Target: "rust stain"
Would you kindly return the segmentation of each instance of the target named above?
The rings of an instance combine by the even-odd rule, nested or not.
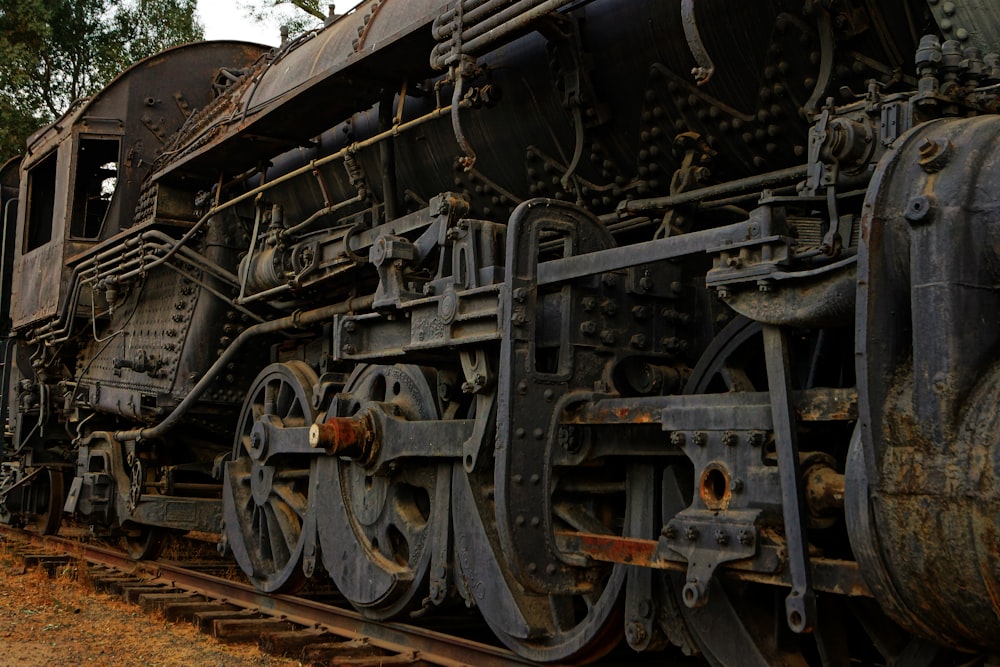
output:
[[[661,569],[684,569],[684,565],[656,559],[658,541],[651,540],[565,531],[555,531],[562,551],[583,555],[595,561],[618,563]]]

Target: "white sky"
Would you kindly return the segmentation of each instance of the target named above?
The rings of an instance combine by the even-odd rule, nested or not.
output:
[[[205,40],[237,40],[255,42],[275,46],[280,42],[280,26],[263,26],[248,19],[240,6],[242,0],[198,0],[197,13],[205,28]],[[357,0],[336,0],[337,11],[342,13],[357,4]],[[330,2],[320,3],[324,6]]]

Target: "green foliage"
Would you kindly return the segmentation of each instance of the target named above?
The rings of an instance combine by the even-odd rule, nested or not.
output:
[[[242,2],[240,6],[247,16],[259,23],[279,27],[283,26],[287,27],[290,35],[294,36],[307,30],[322,26],[322,22],[326,17],[327,5],[333,2],[323,3],[319,0],[251,0],[247,2]],[[341,0],[338,5],[345,3]]]
[[[202,39],[204,29],[195,19],[195,0],[0,0],[0,164],[9,156],[22,152],[26,137],[33,130],[59,116],[76,100],[94,93],[134,62],[173,45]]]

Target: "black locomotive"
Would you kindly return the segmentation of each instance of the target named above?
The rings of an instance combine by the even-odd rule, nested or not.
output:
[[[636,651],[677,648],[718,665],[981,664],[1000,651],[1000,11],[980,0],[372,0],[273,51],[244,43],[202,43],[176,48],[138,64],[29,140],[24,156],[2,167],[5,433],[0,518],[53,533],[67,513],[102,535],[121,536],[135,558],[152,557],[167,533],[212,532],[259,589],[285,592],[324,572],[347,600],[374,620],[419,615],[461,603],[477,608],[504,644],[533,661],[594,661],[623,641]]]

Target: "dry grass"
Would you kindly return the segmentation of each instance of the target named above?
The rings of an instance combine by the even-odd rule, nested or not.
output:
[[[138,665],[203,666],[233,667],[246,665],[264,667],[296,667],[299,662],[272,658],[260,653],[255,646],[228,646],[200,633],[189,624],[172,624],[157,616],[150,616],[112,596],[95,592],[89,569],[80,557],[62,566],[53,579],[37,568],[25,570],[16,546],[0,540],[0,667],[41,667],[55,664],[118,667]]]

